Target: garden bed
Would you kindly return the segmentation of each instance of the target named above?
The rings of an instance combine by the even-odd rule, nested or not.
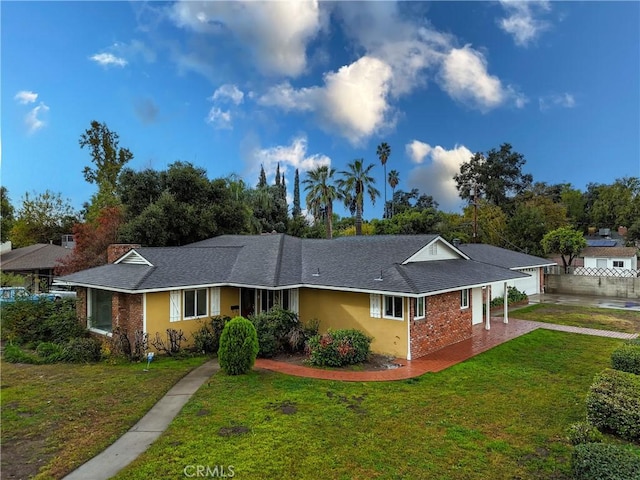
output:
[[[302,353],[288,354],[280,354],[270,359],[270,360],[313,368],[336,370],[363,371],[381,371],[400,367],[401,365],[397,363],[396,358],[391,356],[378,354],[370,354],[368,361],[360,364],[346,366],[341,368],[333,367],[315,367],[308,363],[308,356],[301,352]]]

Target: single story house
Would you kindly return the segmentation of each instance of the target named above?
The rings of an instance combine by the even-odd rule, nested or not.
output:
[[[582,275],[617,276],[636,276],[638,267],[638,249],[635,247],[602,246],[600,247],[587,247],[583,249],[580,255],[584,260],[584,267],[575,269],[574,273]]]
[[[47,291],[53,280],[55,267],[65,258],[72,253],[72,249],[65,248],[61,246],[53,244],[39,244],[41,243],[15,249],[0,254],[0,267],[3,272],[11,273],[20,275],[25,278],[25,286],[35,294],[43,290]]]
[[[280,234],[254,236],[224,235],[181,247],[143,247],[128,245],[111,246],[109,264],[64,276],[59,279],[77,288],[80,314],[92,331],[108,335],[117,325],[131,332],[138,330],[154,335],[170,328],[180,329],[189,337],[200,325],[200,321],[216,315],[248,315],[267,310],[276,304],[298,313],[302,322],[319,319],[321,329],[356,328],[373,337],[372,351],[412,359],[470,337],[473,325],[485,322],[485,327],[490,328],[487,290],[499,285],[504,295],[509,282],[519,279],[530,280],[531,275],[518,270],[517,264],[533,266],[545,264],[546,260],[529,256],[521,262],[515,260],[520,254],[503,249],[490,250],[492,258],[474,259],[482,249],[456,247],[437,235],[343,237],[330,240],[298,238]],[[503,256],[512,256],[507,268],[497,264]]]

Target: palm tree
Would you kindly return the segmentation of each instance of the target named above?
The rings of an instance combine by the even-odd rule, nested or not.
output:
[[[382,142],[377,148],[377,155],[381,162],[384,168],[384,176],[385,180],[387,176],[386,169],[386,164],[391,152],[390,146],[386,142]],[[386,209],[387,202],[387,198],[386,183],[385,184],[385,189],[384,204]],[[386,210],[385,212],[384,212],[386,217]]]
[[[389,172],[388,178],[388,182],[392,189],[393,195],[392,194],[391,209],[391,218],[393,217],[394,213],[394,205],[395,189],[399,183],[399,173],[398,171],[394,169]],[[385,206],[386,208],[386,204],[385,202]]]
[[[333,206],[333,201],[342,198],[341,193],[333,183],[333,177],[336,170],[328,166],[324,165],[307,172],[307,178],[301,183],[305,184],[305,191],[308,192],[306,198],[307,208],[317,221],[323,214],[325,217],[327,232],[327,238],[331,239],[333,232],[332,226]]]
[[[355,223],[356,235],[362,235],[362,221],[364,194],[367,193],[374,205],[375,203],[375,198],[381,194],[374,186],[375,180],[370,174],[370,170],[375,166],[371,164],[364,168],[362,159],[357,159],[347,165],[348,170],[339,172],[343,178],[339,179],[337,183],[343,195],[345,205],[349,207],[350,211],[355,214]]]

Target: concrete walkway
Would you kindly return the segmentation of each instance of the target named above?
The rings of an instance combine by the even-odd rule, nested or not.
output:
[[[188,374],[172,387],[163,398],[159,400],[143,418],[126,433],[104,451],[85,463],[65,477],[64,480],[106,480],[115,475],[139,456],[163,433],[174,418],[191,397],[219,368],[217,362],[209,361]]]

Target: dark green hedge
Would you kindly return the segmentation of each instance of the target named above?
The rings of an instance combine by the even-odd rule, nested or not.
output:
[[[572,455],[572,467],[574,480],[636,480],[640,479],[640,458],[637,452],[634,452],[631,447],[624,447],[616,445],[601,443],[588,443],[577,445]]]
[[[635,374],[640,376],[640,343],[634,342],[629,342],[624,344],[614,351],[611,356],[612,368],[618,370]]]
[[[624,439],[635,441],[640,440],[640,377],[634,374],[615,370],[607,369],[596,376],[587,397],[587,420],[601,431],[614,433]]]

